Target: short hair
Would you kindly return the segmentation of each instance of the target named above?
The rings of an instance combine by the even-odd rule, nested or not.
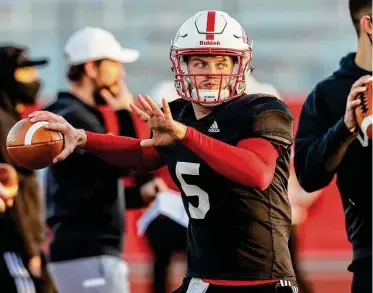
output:
[[[365,15],[370,15],[371,17],[372,11],[372,0],[349,0],[349,8],[351,19],[355,28],[357,35],[360,36],[360,21],[361,17]]]
[[[81,81],[81,80],[85,74],[85,63],[81,64],[75,65],[70,66],[67,72],[67,78],[72,82],[77,82]],[[103,60],[102,58],[102,60],[98,60],[94,61],[95,66],[98,67]]]

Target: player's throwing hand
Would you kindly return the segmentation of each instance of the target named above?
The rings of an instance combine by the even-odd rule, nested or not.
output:
[[[85,145],[87,138],[87,136],[84,130],[75,128],[65,120],[62,116],[46,111],[35,111],[28,116],[30,122],[35,123],[39,121],[47,121],[50,123],[44,126],[44,127],[51,130],[59,131],[63,134],[64,138],[64,147],[60,154],[55,158],[54,157],[53,164],[64,160],[73,152],[75,148]]]
[[[131,103],[131,107],[132,109],[142,121],[146,122],[152,130],[153,138],[141,141],[141,146],[145,147],[158,146],[164,146],[172,144],[175,140],[179,140],[183,139],[186,133],[186,126],[178,122],[173,120],[170,108],[166,99],[162,99],[163,108],[163,112],[153,100],[148,96],[144,96],[138,95],[138,105]]]

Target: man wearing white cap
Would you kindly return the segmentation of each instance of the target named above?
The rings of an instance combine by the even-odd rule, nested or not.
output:
[[[77,151],[69,159],[48,169],[46,182],[47,222],[54,234],[50,244],[50,262],[48,266],[59,293],[87,292],[124,293],[129,292],[127,264],[121,259],[124,230],[123,220],[124,208],[124,199],[120,179],[126,172],[110,165],[85,152]],[[111,33],[100,28],[87,27],[74,33],[68,40],[64,50],[68,65],[67,77],[69,81],[69,88],[67,92],[60,92],[55,103],[48,108],[52,112],[60,114],[73,125],[101,133],[112,133],[136,137],[129,108],[132,97],[123,80],[125,73],[122,63],[130,63],[136,61],[139,55],[138,51],[123,48]],[[107,112],[102,109],[111,110],[116,123],[108,123]],[[105,97],[105,91],[110,92],[109,99]]]

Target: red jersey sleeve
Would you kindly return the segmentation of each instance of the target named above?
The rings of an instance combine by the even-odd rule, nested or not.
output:
[[[92,133],[87,131],[87,140],[86,144],[83,148],[101,158],[107,162],[121,168],[129,168],[137,170],[154,170],[159,168],[164,165],[158,152],[155,147],[144,148],[140,146],[141,139],[136,139],[128,137],[105,134]]]
[[[192,128],[188,127],[186,135],[181,142],[187,147],[203,159],[213,170],[229,179],[245,186],[261,190],[266,189],[270,184],[273,178],[277,160],[279,153],[273,144],[267,140],[262,138],[248,138],[240,141],[237,146],[233,146],[215,139],[203,134]]]

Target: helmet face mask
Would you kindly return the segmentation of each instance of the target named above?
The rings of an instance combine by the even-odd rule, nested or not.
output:
[[[225,13],[217,11],[202,11],[189,19],[181,26],[175,38],[170,51],[170,57],[175,78],[175,87],[179,96],[190,101],[206,106],[214,106],[238,97],[244,93],[245,87],[245,79],[249,70],[249,66],[252,56],[252,41],[250,45],[243,29],[238,22]],[[229,56],[233,58],[235,62],[231,73],[217,74],[192,74],[188,72],[187,58],[195,55],[218,56]],[[210,90],[199,88],[195,80],[201,76],[218,80],[220,84],[219,89]]]

